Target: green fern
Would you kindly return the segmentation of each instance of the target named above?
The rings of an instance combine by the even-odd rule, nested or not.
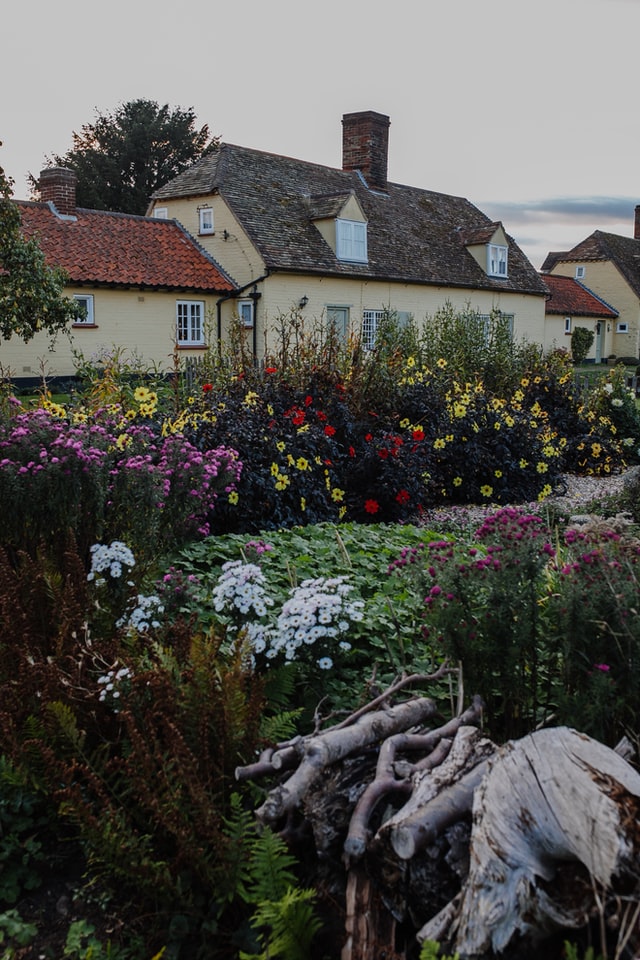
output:
[[[420,955],[420,960],[459,960],[459,956],[458,952],[452,955],[448,955],[440,954],[440,945],[437,941],[429,940],[425,940],[422,944]]]
[[[277,743],[281,741],[288,740],[295,736],[297,732],[296,722],[303,712],[303,708],[299,708],[294,710],[282,711],[273,716],[263,718],[260,728],[261,737],[269,743]]]
[[[263,951],[258,954],[239,953],[241,960],[309,960],[311,943],[321,924],[319,920],[314,914],[311,901],[315,898],[315,891],[308,889],[298,889],[288,888],[284,895],[277,901],[266,901],[262,903],[252,917],[252,926],[262,931],[259,936]]]
[[[264,901],[279,901],[290,887],[295,887],[297,882],[293,869],[297,861],[289,851],[285,842],[269,828],[265,828],[261,835],[254,838],[250,843],[249,881],[250,885],[250,902],[260,904]]]

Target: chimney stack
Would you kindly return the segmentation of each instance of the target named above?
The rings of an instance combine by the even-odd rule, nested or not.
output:
[[[359,170],[364,177],[369,188],[383,192],[387,190],[388,138],[390,117],[371,111],[343,114],[343,157],[342,168],[346,171]]]
[[[635,207],[634,233],[634,240],[640,240],[640,204]]]
[[[41,171],[39,182],[40,197],[42,202],[52,202],[60,215],[67,216],[74,215],[76,210],[76,191],[77,177],[74,171],[61,167],[52,167]]]

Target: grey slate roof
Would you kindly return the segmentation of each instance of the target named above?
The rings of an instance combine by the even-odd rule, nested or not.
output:
[[[583,241],[568,251],[549,253],[540,269],[544,272],[550,272],[558,262],[577,262],[586,263],[590,261],[610,261],[614,263],[636,295],[640,298],[640,240],[597,230]]]
[[[470,238],[491,236],[497,225],[466,199],[389,182],[387,193],[371,191],[357,171],[346,171],[229,144],[222,145],[154,193],[154,200],[206,196],[218,191],[256,246],[269,270],[426,284],[473,289],[514,291],[544,296],[547,292],[544,281],[510,236],[508,279],[489,278],[466,248]],[[335,215],[351,193],[355,194],[368,222],[368,264],[340,262],[313,223],[315,217]]]

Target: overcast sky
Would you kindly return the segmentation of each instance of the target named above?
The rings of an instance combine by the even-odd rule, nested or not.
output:
[[[390,116],[389,180],[468,198],[493,219],[500,219],[538,269],[548,251],[568,249],[597,229],[633,236],[634,205],[640,202],[640,138],[638,107],[640,52],[640,0],[512,0],[496,3],[473,0],[273,0],[269,1],[192,0],[183,4],[160,4],[146,0],[114,0],[99,7],[75,0],[33,4],[8,0],[0,60],[0,164],[15,181],[14,196],[28,199],[27,173],[38,174],[51,154],[63,154],[72,146],[72,133],[123,103],[140,97],[195,110],[198,122],[225,141],[337,167],[341,165],[342,114],[370,109]]]

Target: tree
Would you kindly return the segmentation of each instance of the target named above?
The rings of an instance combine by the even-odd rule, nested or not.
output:
[[[20,210],[12,198],[13,181],[5,175],[4,170],[0,166],[0,336],[6,340],[15,334],[27,343],[40,329],[55,333],[80,316],[81,307],[63,294],[66,276],[62,270],[48,266],[36,238],[27,239],[22,235]]]
[[[73,169],[77,176],[77,204],[81,207],[144,215],[153,191],[166,183],[216,146],[218,141],[210,138],[207,124],[196,130],[194,109],[171,108],[150,100],[138,99],[119,105],[113,112],[97,116],[95,122],[83,125],[79,133],[73,132],[73,147],[63,156],[48,157],[46,162]]]

